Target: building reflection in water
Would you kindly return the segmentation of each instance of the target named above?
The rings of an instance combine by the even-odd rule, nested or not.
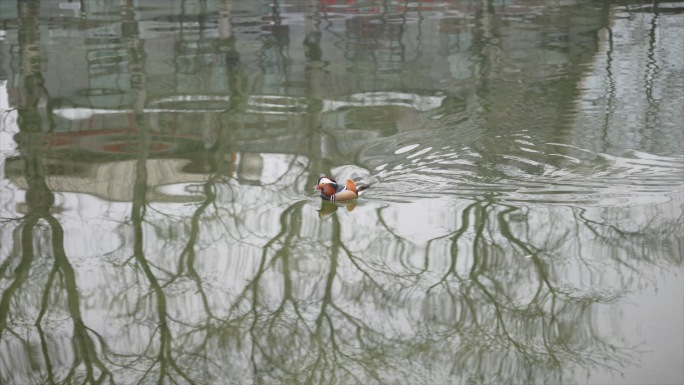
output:
[[[625,206],[601,203],[602,186],[581,191],[581,171],[568,180],[578,200],[554,204],[544,183],[561,163],[492,144],[497,135],[524,146],[540,145],[517,125],[507,134],[494,128],[526,112],[516,100],[557,106],[538,110],[539,129],[542,144],[563,140],[575,107],[547,100],[546,86],[564,97],[581,79],[581,70],[594,59],[594,32],[606,26],[601,11],[590,7],[487,3],[304,2],[263,4],[256,2],[184,2],[146,8],[127,1],[120,4],[82,4],[81,13],[64,17],[61,2],[18,2],[15,28],[2,46],[3,68],[9,68],[3,117],[3,154],[0,277],[0,378],[3,383],[60,383],[234,382],[322,383],[565,382],[578,372],[609,371],[638,363],[637,347],[624,343],[614,307],[633,288],[651,284],[661,271],[682,266],[676,251],[683,220],[668,210],[677,198],[668,184],[655,184],[636,198],[613,197]],[[308,192],[321,173],[383,182],[383,190],[352,206],[321,205]],[[560,144],[552,155],[617,172]],[[663,186],[670,188],[666,200],[638,206],[628,199],[650,199]],[[417,186],[446,186],[425,191],[402,187],[410,171]],[[653,159],[664,176],[674,172]],[[501,86],[508,80],[522,84],[514,89]],[[459,192],[448,185],[459,177]]]

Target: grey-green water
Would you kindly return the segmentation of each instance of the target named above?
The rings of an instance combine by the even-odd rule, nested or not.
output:
[[[44,1],[0,2],[0,384],[376,384],[543,384],[550,383],[681,384],[684,380],[684,129],[684,2],[502,1],[101,1]],[[352,205],[323,204],[312,188],[321,174],[371,184],[371,188]]]

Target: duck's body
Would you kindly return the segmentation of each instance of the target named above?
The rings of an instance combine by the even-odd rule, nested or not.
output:
[[[314,189],[321,191],[321,196],[324,200],[335,201],[346,201],[358,198],[359,192],[367,188],[369,186],[363,185],[358,186],[351,180],[347,180],[345,185],[338,184],[334,179],[327,177],[321,177]]]

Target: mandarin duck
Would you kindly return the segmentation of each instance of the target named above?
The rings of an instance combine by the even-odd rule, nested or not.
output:
[[[324,200],[335,201],[346,201],[356,199],[361,191],[367,189],[369,185],[356,185],[353,180],[347,180],[345,185],[339,185],[334,179],[324,176],[319,179],[318,183],[315,187],[315,190],[321,190],[321,196]]]

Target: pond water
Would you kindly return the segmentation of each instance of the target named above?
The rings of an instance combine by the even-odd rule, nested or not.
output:
[[[0,384],[229,384],[440,384],[643,383],[680,384],[684,382],[684,104],[684,2],[512,1],[181,1],[44,1],[0,2]],[[324,202],[312,189],[322,174],[371,186],[359,199],[345,204]]]

